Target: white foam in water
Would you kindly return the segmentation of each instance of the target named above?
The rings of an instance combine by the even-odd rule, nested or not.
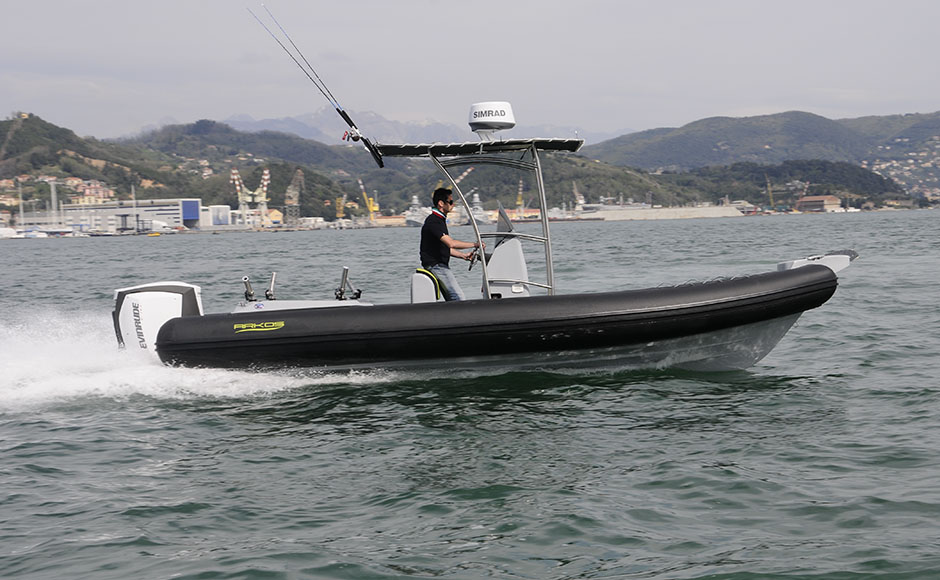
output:
[[[109,313],[93,312],[69,313],[49,310],[22,315],[0,326],[0,412],[21,409],[88,397],[125,398],[134,394],[159,398],[184,399],[203,397],[243,397],[262,396],[310,385],[343,383],[364,384],[397,380],[390,372],[368,372],[327,374],[310,371],[278,372],[254,372],[217,369],[192,369],[167,367],[148,353],[118,348]]]

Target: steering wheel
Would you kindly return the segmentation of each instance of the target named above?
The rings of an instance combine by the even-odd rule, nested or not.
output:
[[[482,259],[481,254],[479,248],[475,248],[471,254],[469,261],[468,271],[472,270],[474,264]]]

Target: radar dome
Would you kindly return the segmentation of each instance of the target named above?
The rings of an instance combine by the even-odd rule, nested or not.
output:
[[[515,121],[511,105],[507,102],[497,101],[474,103],[470,106],[469,118],[469,124],[472,131],[482,135],[487,135],[499,130],[512,129],[515,125]]]

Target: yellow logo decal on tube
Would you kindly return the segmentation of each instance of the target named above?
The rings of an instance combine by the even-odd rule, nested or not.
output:
[[[252,323],[254,322],[244,323],[238,323],[234,324],[234,329],[235,333],[265,331],[270,331],[277,330],[285,326],[285,321],[269,321],[271,322]]]

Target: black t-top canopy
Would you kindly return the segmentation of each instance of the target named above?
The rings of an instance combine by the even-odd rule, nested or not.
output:
[[[376,143],[375,146],[382,156],[403,157],[416,157],[432,155],[436,157],[517,151],[522,151],[534,146],[537,150],[548,151],[560,151],[575,152],[584,144],[582,139],[544,139],[516,139],[444,144],[440,143],[424,144],[401,144],[389,145]]]

